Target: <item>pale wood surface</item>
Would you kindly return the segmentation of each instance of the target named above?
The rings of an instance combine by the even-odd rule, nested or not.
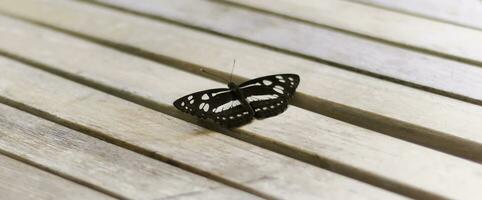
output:
[[[95,132],[147,151],[155,155],[160,155],[232,181],[244,186],[268,195],[283,198],[297,197],[302,196],[306,198],[316,199],[320,198],[349,199],[374,199],[395,198],[396,196],[377,188],[345,178],[341,176],[260,148],[166,115],[55,76],[20,64],[4,58],[0,66],[3,72],[0,81],[0,96],[47,113],[62,121],[67,121],[83,129]],[[90,59],[95,62],[100,61],[96,59]],[[90,66],[89,62],[83,65]],[[29,91],[24,93],[19,91]]]
[[[376,129],[379,125],[384,133],[413,141],[482,162],[482,122],[482,107],[392,83],[346,71],[241,43],[228,40],[211,35],[117,12],[83,3],[56,1],[35,1],[31,0],[11,1],[0,1],[0,8],[24,17],[119,44],[123,44],[160,55],[162,60],[167,57],[183,61],[175,63],[182,67],[189,68],[191,63],[224,72],[225,76],[229,76],[232,59],[237,59],[239,67],[235,71],[245,77],[253,78],[268,74],[293,72],[303,76],[303,81],[298,90],[305,97],[295,99],[301,104],[316,112],[331,115],[350,122]],[[191,69],[200,74],[199,68]],[[361,115],[354,119],[353,114]],[[12,6],[18,3],[22,6]],[[380,119],[379,115],[386,117]],[[61,14],[62,18],[57,17]]]
[[[476,54],[465,54],[470,50],[477,50],[473,44],[455,43],[461,39],[476,43],[481,31],[435,20],[430,16],[411,16],[399,7],[384,9],[383,5],[369,6],[370,2],[269,0],[263,1],[240,0],[224,1],[83,0],[79,1],[49,0],[2,0],[0,4],[0,16],[0,105],[0,152],[12,158],[0,156],[0,169],[10,169],[2,174],[7,181],[0,180],[0,190],[13,190],[12,197],[33,198],[19,193],[30,190],[44,198],[58,198],[57,194],[43,195],[36,183],[52,183],[51,190],[64,181],[68,188],[56,193],[88,191],[84,195],[130,199],[402,199],[408,197],[419,199],[472,199],[482,196],[482,109],[480,105],[482,72],[478,66],[461,63],[480,63]],[[268,74],[293,72],[301,75],[301,84],[290,108],[278,117],[260,120],[234,130],[220,129],[177,110],[171,105],[174,100],[190,92],[224,86],[225,81],[200,71],[200,67],[228,79],[233,58],[238,60],[234,78],[236,82]],[[15,175],[12,169],[18,164],[19,169],[40,178],[21,190],[19,185],[32,179],[29,175],[13,181],[13,186],[1,188]],[[432,38],[420,38],[420,33],[430,33],[445,30]],[[443,43],[440,37],[448,37],[456,33],[461,36]],[[414,26],[400,31],[401,24]],[[391,30],[379,34],[385,27]]]
[[[262,1],[254,0],[225,0],[232,2],[249,6],[316,23],[380,39],[414,47],[439,54],[464,60],[475,63],[482,64],[482,45],[482,32],[472,29],[403,14],[396,12],[351,2],[336,0],[305,0],[301,1],[295,0],[266,0]]]
[[[356,70],[366,71],[375,75],[387,77],[430,88],[429,90],[451,95],[461,99],[482,105],[482,68],[392,46],[378,42],[356,37],[349,34],[338,32],[322,27],[305,24],[279,17],[248,10],[212,1],[186,0],[96,0],[98,2],[132,11],[155,16],[244,39],[265,45],[340,64]],[[391,2],[402,2],[400,1],[387,1]]]
[[[0,150],[37,164],[57,172],[97,187],[117,197],[132,199],[155,199],[173,197],[191,193],[201,193],[205,191],[221,189],[226,186],[155,160],[135,153],[53,123],[0,104]],[[241,199],[258,199],[238,190],[232,189],[218,193],[219,199],[226,199],[231,196],[235,196]],[[9,64],[2,60],[2,68],[9,67],[15,68],[14,64]]]
[[[482,1],[478,0],[405,0],[401,1],[387,0],[351,0],[351,1],[363,3],[370,5],[377,6],[398,11],[421,16],[455,24],[482,30]]]
[[[255,122],[240,129],[241,133],[254,136],[254,140],[265,140],[265,144],[274,141],[294,147],[292,154],[307,154],[316,155],[332,165],[332,170],[344,172],[343,167],[347,166],[366,171],[355,175],[369,177],[368,173],[375,175],[379,184],[386,182],[399,183],[428,192],[452,198],[462,198],[463,194],[478,192],[477,185],[482,184],[482,177],[476,174],[482,173],[482,167],[477,164],[460,159],[370,131],[356,127],[310,112],[292,106],[287,112],[276,118]],[[128,55],[62,34],[3,18],[2,21],[18,34],[1,34],[22,36],[5,39],[13,41],[24,41],[25,43],[16,43],[3,49],[21,57],[30,59],[47,66],[51,69],[92,82],[96,85],[102,85],[111,89],[115,93],[125,92],[149,100],[158,104],[159,109],[169,113],[175,113],[174,108],[169,106],[178,96],[206,88],[223,87],[223,85],[203,78],[162,65]],[[44,108],[46,103],[36,103],[28,100],[35,96],[8,95],[8,97],[29,105]],[[113,130],[113,126],[106,123],[100,124],[100,120],[96,120],[95,127],[104,126],[108,130]],[[64,115],[66,111],[49,108],[47,112],[54,112],[58,115]],[[420,177],[420,171],[429,167],[432,169]],[[54,93],[44,90],[38,92],[39,96]],[[31,48],[27,51],[21,51],[27,43]],[[72,117],[72,121],[84,121],[78,117]],[[461,184],[468,185],[463,189],[456,186]],[[57,55],[48,58],[42,55]],[[436,184],[442,179],[445,184]],[[321,161],[310,161],[322,165]],[[52,81],[42,81],[55,85]],[[90,104],[88,100],[83,100],[85,104]],[[400,163],[411,163],[406,165],[400,165]],[[179,84],[178,80],[186,80]],[[86,113],[77,115],[84,117]],[[100,118],[92,115],[94,119]]]
[[[31,200],[69,199],[75,200],[76,199],[81,200],[90,199],[94,200],[101,199],[109,200],[114,198],[96,191],[87,188],[59,177],[48,173],[33,167],[0,154],[0,193],[2,199]]]

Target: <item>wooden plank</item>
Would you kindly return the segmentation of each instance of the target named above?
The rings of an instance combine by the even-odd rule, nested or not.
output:
[[[149,199],[170,198],[187,194],[213,194],[210,190],[216,191],[218,199],[224,199],[237,197],[241,199],[259,199],[248,194],[232,188],[228,189],[223,185],[172,166],[121,148],[59,125],[0,104],[0,150],[16,156],[65,176],[111,194],[115,197],[126,199]]]
[[[306,60],[270,51],[203,33],[94,6],[78,2],[21,0],[17,1],[0,1],[0,10],[8,10],[13,14],[52,26],[92,37],[107,43],[114,47],[164,62],[169,62],[179,67],[199,73],[199,66],[204,66],[218,71],[220,75],[229,76],[232,59],[237,58],[239,66],[235,73],[251,78],[268,74],[293,72],[302,76],[302,83],[299,87],[297,96],[302,98],[295,98],[295,104],[304,108],[387,134],[415,142],[446,152],[474,160],[482,163],[482,122],[482,108],[448,98],[349,72]],[[57,17],[61,12],[63,17]],[[23,47],[23,51],[30,49]]]
[[[363,35],[385,41],[411,47],[442,56],[475,64],[482,65],[482,45],[482,32],[472,29],[404,14],[361,4],[351,2],[335,0],[306,0],[302,1],[292,0],[267,0],[263,1],[251,0],[223,0],[286,16],[350,32]]]
[[[0,68],[2,72],[0,80],[0,95],[5,102],[42,115],[63,124],[87,131],[92,134],[153,157],[157,159],[166,160],[177,165],[186,167],[221,181],[244,188],[257,194],[271,198],[287,198],[302,197],[308,199],[326,198],[331,199],[370,199],[403,198],[391,193],[380,189],[278,154],[215,132],[207,130],[178,119],[112,96],[36,69],[2,58],[0,64]],[[122,56],[117,59],[128,60],[136,57]],[[156,65],[151,65],[153,71],[163,69]],[[135,181],[142,181],[142,176],[133,176]],[[83,60],[78,64],[90,65],[88,60]],[[75,47],[90,48],[88,44]],[[75,55],[70,55],[69,59],[75,60]],[[147,79],[138,83],[148,83]],[[133,165],[144,162],[136,161]],[[119,67],[115,71],[122,72]],[[145,187],[147,184],[138,184]]]
[[[230,134],[258,144],[264,145],[319,166],[327,167],[341,173],[416,197],[426,197],[431,193],[450,198],[463,198],[463,195],[477,195],[479,185],[482,180],[478,174],[482,169],[480,165],[360,128],[291,106],[286,113],[278,117],[256,122],[238,129],[239,133]],[[131,99],[140,103],[149,102],[153,108],[182,117],[170,104],[178,97],[188,93],[207,88],[221,87],[221,84],[166,66],[125,54],[62,34],[17,22],[13,23],[5,23],[21,37],[8,39],[23,42],[17,42],[8,48],[11,52],[40,64],[47,70],[56,72],[99,88],[108,88],[109,92],[124,95],[131,95]],[[10,82],[32,82],[22,87],[12,83],[11,91],[19,91],[23,88],[31,88],[31,93],[42,94],[31,96],[25,94],[17,95],[13,92],[0,94],[16,101],[40,108],[57,116],[64,117],[93,129],[100,128],[105,132],[119,135],[119,130],[96,113],[111,113],[112,117],[126,115],[127,108],[118,108],[123,112],[101,111],[103,106],[92,108],[96,114],[56,108],[49,108],[47,100],[39,100],[41,95],[64,99],[63,95],[58,97],[54,89],[39,89],[35,88],[50,88],[54,85],[63,85],[63,90],[80,90],[67,88],[67,84],[45,78],[34,81],[22,80],[26,75],[8,75]],[[76,103],[96,105],[92,97]],[[88,121],[79,117],[71,117],[73,112],[93,118]],[[146,129],[145,134],[159,131]],[[157,118],[144,113],[145,118]],[[115,104],[115,100],[105,99],[104,100]],[[457,187],[462,183],[467,186],[463,188]],[[18,51],[28,45],[28,50]],[[424,171],[424,176],[420,176],[420,171]],[[293,172],[297,176],[301,176],[298,172]],[[129,132],[133,129],[124,127]],[[186,80],[180,84],[178,80]],[[273,166],[274,162],[265,166]],[[305,182],[312,178],[304,178]],[[56,55],[47,57],[42,55]],[[114,118],[109,120],[119,121]],[[213,144],[204,143],[208,146]]]
[[[477,104],[482,105],[482,71],[480,67],[453,61],[434,56],[412,51],[334,31],[321,27],[317,27],[274,16],[217,3],[213,1],[183,0],[172,1],[168,0],[97,0],[97,2],[146,15],[163,18],[207,30],[213,31],[291,52],[295,52],[312,58],[335,63],[342,68],[368,73],[377,77],[382,77],[406,84]]]
[[[352,1],[362,3],[369,5],[376,6],[420,16],[442,21],[448,23],[452,23],[458,25],[482,30],[482,3],[478,0],[406,0],[402,1],[380,0],[350,0]]]
[[[95,199],[114,199],[114,198],[77,184],[33,167],[0,154],[0,193],[3,199],[30,200],[68,199],[76,200]]]

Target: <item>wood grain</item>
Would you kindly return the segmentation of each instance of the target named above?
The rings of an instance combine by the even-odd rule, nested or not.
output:
[[[0,155],[0,192],[3,199],[30,200],[39,200],[62,199],[82,200],[89,199],[95,200],[99,199],[115,199],[109,196],[69,181],[36,168],[18,161],[12,159],[3,155]]]
[[[445,22],[476,29],[482,30],[482,2],[479,0],[406,0],[402,1],[380,0],[350,0],[352,1],[385,8],[393,10],[407,13]]]
[[[477,64],[482,66],[482,45],[482,32],[476,30],[404,14],[361,4],[351,2],[336,0],[326,0],[322,1],[314,0],[306,0],[302,1],[290,0],[267,0],[263,1],[251,0],[225,0],[233,3],[240,4],[294,18],[359,34],[401,45],[410,47],[442,56]]]
[[[118,147],[100,140],[78,132],[0,104],[0,150],[11,154],[68,177],[79,181],[120,198],[135,199],[150,199],[169,198],[186,194],[211,193],[210,189],[216,191],[218,199],[226,199],[233,196],[242,199],[259,199],[253,196],[232,188],[223,190],[226,186],[166,164]]]
[[[320,166],[416,197],[426,197],[433,194],[449,198],[461,198],[468,194],[476,195],[481,179],[479,174],[482,170],[480,165],[354,126],[291,106],[287,112],[275,118],[255,122],[238,130],[240,133],[236,136]],[[94,87],[107,88],[114,94],[137,96],[134,100],[151,102],[156,109],[179,116],[171,105],[175,99],[188,93],[208,88],[223,87],[221,84],[175,69],[68,36],[15,21],[8,26],[23,37],[14,39],[22,42],[8,47],[9,51],[43,65],[46,70],[57,72],[78,80],[83,80]],[[119,130],[102,116],[80,110],[51,108],[46,100],[32,101],[28,99],[38,99],[42,96],[57,96],[54,89],[41,89],[63,84],[62,90],[78,91],[51,77],[46,77],[21,86],[10,87],[10,91],[17,91],[24,87],[36,87],[40,89],[31,89],[36,96],[20,95],[3,92],[6,97],[38,108],[94,129],[100,129],[104,132],[120,135]],[[75,104],[85,104],[84,108],[97,104],[92,96],[83,99]],[[127,115],[110,110],[99,113],[109,112],[111,120],[122,121],[129,119],[116,120],[117,117]],[[11,82],[30,82],[21,78],[27,75],[9,75]],[[302,185],[316,190],[314,184],[309,182],[307,177]],[[16,51],[26,44],[30,46],[29,51]],[[144,134],[157,131],[153,127],[145,129]],[[151,116],[147,111],[143,111],[145,118],[160,118]],[[79,113],[75,116],[89,116],[90,120],[76,117],[71,113]],[[97,114],[104,106],[92,108]],[[116,105],[114,99],[104,100]],[[142,141],[141,145],[148,145],[152,142]],[[298,172],[292,172],[298,177],[303,175]],[[179,153],[170,155],[179,159]],[[258,188],[269,187],[259,183]],[[127,105],[121,109],[127,113]],[[212,151],[210,156],[220,154]],[[42,55],[57,55],[48,58]],[[126,126],[123,130],[134,130]],[[424,176],[420,176],[420,171],[424,171]],[[206,142],[207,147],[214,145]],[[35,86],[40,84],[53,86]],[[71,99],[68,97],[57,97],[64,99]],[[457,187],[463,183],[466,187]],[[274,162],[265,166],[273,166]],[[224,158],[229,161],[234,158]],[[40,48],[46,49],[41,53]],[[245,170],[247,167],[238,167]]]
[[[361,126],[431,147],[446,152],[474,160],[482,163],[482,119],[482,111],[481,107],[399,85],[334,68],[324,65],[218,37],[208,34],[191,30],[82,3],[48,0],[37,1],[29,0],[10,1],[5,0],[0,2],[0,9],[25,18],[95,38],[118,48],[164,62],[168,61],[176,66],[199,73],[199,66],[205,66],[216,70],[226,77],[229,76],[232,59],[237,58],[239,67],[235,70],[237,74],[243,74],[242,79],[258,77],[268,74],[293,72],[299,74],[302,78],[298,96],[304,98],[295,98],[295,102],[298,106]]]
[[[97,2],[145,15],[166,19],[196,27],[209,31],[213,31],[259,44],[269,46],[302,55],[323,62],[333,63],[337,66],[354,71],[362,71],[376,77],[381,77],[392,80],[466,101],[482,105],[482,68],[405,49],[335,31],[321,27],[313,26],[282,18],[218,3],[214,1],[184,0],[171,1],[167,0],[97,0]],[[395,3],[400,1],[386,1]]]
[[[166,160],[177,165],[184,166],[208,176],[230,181],[263,195],[281,198],[302,197],[308,199],[328,198],[339,199],[370,199],[401,198],[394,194],[295,160],[215,132],[207,130],[178,119],[112,96],[33,68],[3,58],[0,65],[2,72],[0,80],[0,94],[7,103],[13,104],[61,123],[84,130],[89,133],[161,160]],[[151,66],[153,71],[159,70],[159,66]],[[150,80],[139,81],[139,78],[133,78],[141,83],[146,83]],[[132,59],[127,56],[118,58],[125,60]],[[91,64],[81,62],[85,67]],[[76,55],[71,55],[68,59],[72,59]],[[96,59],[89,59],[98,64]],[[135,64],[133,67],[143,66]],[[119,72],[132,73],[120,70]],[[138,181],[139,177],[133,176]]]

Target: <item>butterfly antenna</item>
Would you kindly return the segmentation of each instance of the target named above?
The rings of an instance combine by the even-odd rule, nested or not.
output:
[[[233,61],[232,69],[230,77],[230,82],[232,82],[232,79],[235,66],[236,62],[235,58]]]
[[[200,68],[200,71],[207,74],[217,78],[221,79],[225,81],[229,81],[221,76],[219,76],[213,73],[209,72],[205,69],[204,68]]]

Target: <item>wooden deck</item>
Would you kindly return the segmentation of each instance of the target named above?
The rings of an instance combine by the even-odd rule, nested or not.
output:
[[[469,0],[223,0],[0,0],[0,199],[243,199],[478,199],[482,199],[482,1]],[[183,95],[200,90],[226,86],[223,80],[200,71],[202,67],[218,76],[229,78],[233,59],[237,61],[234,77],[235,82],[277,73],[297,73],[302,79],[288,111],[276,117],[257,121],[233,130],[222,129],[176,110],[171,103]]]

